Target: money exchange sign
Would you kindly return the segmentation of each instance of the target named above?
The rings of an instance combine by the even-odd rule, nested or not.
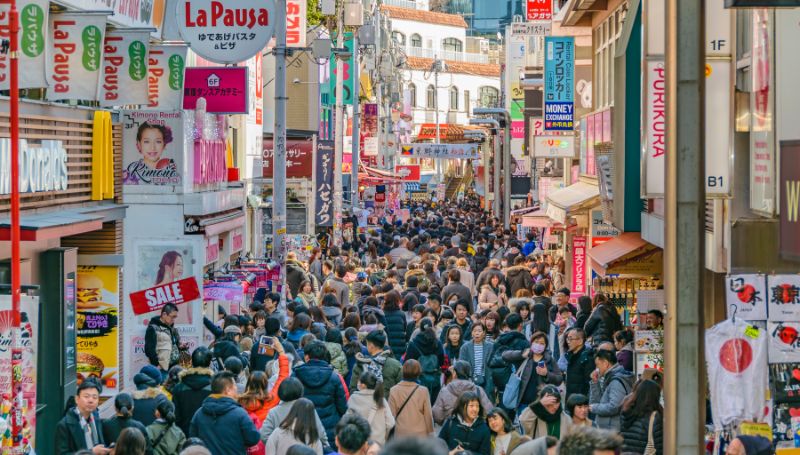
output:
[[[545,131],[572,131],[574,126],[574,58],[575,50],[574,37],[553,37],[547,36],[545,42]]]

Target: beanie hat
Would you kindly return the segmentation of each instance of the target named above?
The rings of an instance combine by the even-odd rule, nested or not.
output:
[[[232,333],[241,335],[241,330],[238,326],[234,325],[230,325],[230,326],[225,327],[224,332],[225,334]]]

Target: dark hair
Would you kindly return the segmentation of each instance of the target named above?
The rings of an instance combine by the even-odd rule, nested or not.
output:
[[[637,382],[634,386],[630,395],[625,398],[622,404],[622,413],[635,419],[648,416],[655,411],[663,414],[663,409],[660,403],[661,389],[656,382],[648,379],[644,379]]]
[[[588,397],[582,394],[576,393],[572,393],[566,401],[566,407],[567,411],[570,416],[574,416],[574,411],[575,407],[589,405]]]
[[[192,367],[197,368],[207,368],[210,366],[212,358],[212,352],[205,346],[198,346],[192,353],[191,359],[192,361]]]
[[[163,255],[159,264],[156,278],[155,285],[158,285],[164,279],[165,273],[165,267],[169,266],[172,267],[180,256],[182,259],[182,255],[176,251],[172,250],[167,252]],[[162,308],[161,314],[164,314],[166,312],[177,311],[177,305],[169,303]],[[168,310],[168,306],[172,305],[171,306],[171,310]]]
[[[504,424],[504,431],[509,434],[514,428],[513,423],[508,415],[504,410],[499,407],[494,407],[487,415],[487,420],[492,417],[497,416],[503,420]]]
[[[164,314],[170,314],[173,312],[177,312],[178,310],[178,306],[173,303],[168,303],[162,308],[161,312],[162,316]]]
[[[134,407],[134,403],[133,399],[131,395],[127,393],[119,393],[114,400],[114,406],[118,413],[121,418],[126,420],[132,417],[132,412]]]
[[[295,401],[286,417],[280,425],[281,429],[287,430],[292,432],[295,439],[308,445],[312,445],[317,442],[320,438],[316,422],[316,410],[314,405],[308,398],[300,398]]]
[[[190,437],[185,440],[185,441],[181,448],[181,450],[186,450],[187,448],[195,446],[200,447],[206,448],[206,446],[203,440],[197,437]]]
[[[470,391],[464,393],[458,398],[455,409],[455,413],[459,415],[464,420],[466,416],[466,410],[468,406],[471,402],[476,401],[479,405],[480,409],[479,413],[479,417],[484,415],[484,409],[479,397],[477,393]]]
[[[371,428],[369,422],[361,416],[355,415],[344,415],[336,426],[336,438],[339,448],[351,453],[355,452],[361,449],[367,441],[371,433]]]
[[[313,322],[320,323],[326,328],[332,325],[328,319],[324,312],[320,306],[310,306],[309,309],[309,313],[313,321]],[[336,301],[336,297],[330,294],[323,297],[323,301],[328,297],[332,298],[335,303]],[[324,305],[324,302],[322,306],[331,306],[329,305]]]
[[[546,289],[544,285],[540,284],[536,284],[533,288],[533,292],[535,296],[542,296],[544,293]]]
[[[547,395],[553,396],[557,399],[560,404],[561,400],[561,394],[559,390],[556,386],[550,385],[549,384],[543,386],[539,391],[538,395],[538,399],[541,399]]]
[[[336,277],[341,278],[343,278],[347,273],[347,268],[345,264],[340,262],[335,265],[334,270]]]
[[[343,345],[342,332],[337,328],[333,327],[328,330],[325,336],[325,341],[335,343],[341,346]]]
[[[89,378],[85,380],[78,386],[77,385],[76,396],[80,396],[81,392],[85,390],[91,389],[95,389],[98,393],[102,393],[102,385],[98,381],[93,378]]]
[[[333,307],[342,309],[342,302],[340,302],[337,295],[329,293],[323,295],[320,301],[320,306],[325,307]],[[310,312],[310,307],[309,310]]]
[[[453,282],[460,282],[461,278],[461,275],[458,269],[451,269],[448,273],[448,279]]]
[[[354,313],[349,313],[342,321],[342,328],[346,330],[348,328],[353,328],[357,330],[361,328],[361,319],[358,314]]]
[[[453,311],[455,314],[455,310],[460,306],[464,307],[464,308],[469,314],[471,311],[471,307],[470,303],[466,300],[462,299],[458,299],[454,305],[453,306]]]
[[[409,359],[404,362],[402,366],[402,379],[408,381],[414,381],[418,379],[421,374],[421,366],[419,362],[415,359]]]
[[[383,408],[384,398],[383,382],[377,378],[375,374],[369,371],[363,372],[359,378],[359,382],[365,385],[369,390],[373,390],[373,396],[376,406],[379,410]]]
[[[304,313],[299,313],[294,316],[289,326],[289,331],[302,330],[308,331],[311,326],[312,322],[311,318],[308,314]]]
[[[548,336],[544,332],[538,331],[537,332],[533,332],[530,339],[530,343],[533,344],[534,340],[541,339],[543,339],[545,344],[545,348],[549,348],[549,341]]]
[[[469,362],[462,360],[457,360],[453,365],[453,370],[455,373],[457,378],[460,379],[467,380],[471,379],[471,366]]]
[[[115,455],[144,455],[147,448],[147,441],[142,431],[134,427],[129,427],[122,430],[116,442],[115,451],[114,450]]]
[[[170,428],[174,425],[176,420],[175,411],[175,406],[171,401],[164,399],[157,402],[156,410],[161,418],[164,419],[167,425],[151,442],[151,447],[155,448],[159,446],[162,440],[166,435]]]
[[[222,394],[227,387],[235,386],[235,382],[236,376],[232,373],[228,371],[222,371],[215,374],[212,379],[211,384],[211,393],[216,394]]]
[[[657,309],[653,309],[649,311],[648,310],[647,314],[656,316],[657,317],[662,320],[663,320],[664,317],[663,312]]]
[[[229,356],[224,362],[224,369],[238,376],[242,371],[244,367],[242,360],[236,356]]]
[[[447,346],[454,346],[451,341],[449,335],[452,330],[457,330],[459,334],[459,343],[456,347],[460,348],[464,342],[464,336],[463,329],[457,323],[452,323],[445,328],[445,342]]]
[[[595,355],[595,359],[599,359],[604,360],[608,362],[612,365],[616,365],[617,361],[616,353],[612,350],[599,349],[601,350],[596,350]]]
[[[316,455],[316,451],[313,449],[307,446],[299,444],[294,444],[286,451],[286,455]]]
[[[621,447],[623,439],[612,432],[584,426],[578,426],[571,429],[566,436],[563,437],[559,444],[559,455],[583,455],[592,453],[596,450],[610,450],[615,451]]]
[[[615,341],[621,342],[624,346],[632,341],[633,341],[634,336],[632,331],[629,329],[623,329],[615,332],[613,336]]]
[[[531,332],[542,332],[546,334],[550,332],[550,320],[546,305],[542,303],[537,303],[533,305],[531,312],[532,313],[531,328]]]
[[[139,125],[137,132],[136,139],[137,143],[141,141],[143,132],[149,129],[154,129],[159,131],[162,135],[164,142],[165,146],[173,141],[173,137],[172,132],[169,126],[153,123],[148,122],[150,121],[145,121]]]
[[[327,361],[325,360],[330,357],[326,346],[322,341],[314,340],[306,345],[303,349],[305,356],[312,360],[320,360]]]
[[[384,294],[383,308],[385,312],[392,311],[396,311],[400,309],[400,305],[402,298],[400,294],[396,290],[392,290]]]
[[[522,319],[520,315],[516,313],[511,313],[504,321],[510,330],[518,330],[522,323]]]
[[[371,344],[379,348],[384,348],[386,343],[386,334],[381,330],[373,330],[366,335],[365,339],[365,343]]]
[[[397,438],[389,441],[381,452],[381,455],[448,455],[447,447],[441,439],[437,438]]]
[[[301,381],[295,377],[291,376],[283,380],[278,388],[278,398],[284,402],[294,401],[302,397],[304,393],[304,387]]]

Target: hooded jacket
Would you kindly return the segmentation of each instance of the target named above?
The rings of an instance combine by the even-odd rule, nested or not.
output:
[[[391,310],[385,312],[385,329],[388,344],[392,351],[396,359],[401,359],[406,351],[406,314],[401,310]]]
[[[621,417],[621,434],[623,438],[622,452],[644,453],[648,441],[650,421],[650,413],[644,416],[637,417],[624,412]],[[657,412],[653,421],[653,439],[657,455],[663,454],[663,417],[661,413]]]
[[[213,373],[209,368],[190,368],[179,373],[179,383],[174,386],[172,392],[172,400],[176,409],[176,425],[186,434],[188,434],[191,420],[197,410],[201,407],[203,402],[211,393],[211,388],[210,386]]]
[[[568,433],[572,425],[572,420],[563,410],[560,405],[555,414],[551,414],[537,401],[532,403],[520,414],[519,421],[525,435],[535,439],[542,437],[548,436],[548,422],[553,422],[560,419],[559,435],[558,439],[563,439]]]
[[[634,380],[633,373],[626,371],[620,364],[616,364],[608,370],[598,382],[591,382],[589,399],[592,413],[596,416],[595,422],[599,428],[619,432],[621,424],[620,418],[622,402],[627,395],[631,392]]]
[[[294,368],[294,376],[304,384],[304,397],[312,401],[327,432],[328,441],[333,441],[335,437],[335,426],[347,410],[347,392],[343,384],[343,380],[330,364],[320,360],[312,359],[306,363]]]
[[[160,388],[156,387],[150,387],[143,390],[138,390],[132,393],[134,405],[132,416],[133,419],[139,421],[145,427],[155,421],[155,411],[159,403],[168,399]]]
[[[400,382],[402,374],[402,367],[399,361],[394,358],[392,352],[387,349],[374,356],[366,355],[362,353],[356,353],[354,366],[349,385],[349,389],[353,391],[357,391],[360,377],[368,364],[373,362],[381,367],[384,395],[388,396],[390,389],[395,385]]]
[[[506,270],[506,279],[508,290],[511,296],[515,296],[518,290],[522,289],[526,289],[530,290],[533,286],[535,284],[528,268],[522,265],[521,265],[511,267]]]
[[[260,437],[258,430],[245,410],[232,398],[226,396],[213,394],[204,400],[202,406],[191,420],[189,437],[198,437],[205,443],[207,448],[215,455],[243,455],[247,448],[258,444]]]
[[[291,293],[292,298],[296,297],[300,290],[300,286],[304,280],[309,279],[309,275],[298,261],[291,260],[287,262],[286,281]]]
[[[499,393],[502,392],[511,375],[511,363],[503,359],[503,355],[506,351],[513,350],[522,351],[530,345],[523,333],[516,331],[510,331],[500,335],[495,342],[491,357],[489,361],[489,365],[492,376],[492,380]],[[523,362],[520,361],[512,363],[517,367]]]
[[[467,392],[473,392],[477,393],[486,414],[494,408],[485,391],[480,387],[476,385],[469,380],[460,379],[456,379],[441,389],[432,410],[434,421],[437,425],[442,425],[445,420],[453,414],[460,396]]]
[[[368,421],[371,429],[370,440],[375,440],[383,446],[388,438],[390,430],[395,426],[395,419],[390,409],[388,402],[384,398],[383,405],[379,410],[373,398],[373,390],[366,389],[364,390],[358,390],[353,393],[348,401],[348,409],[347,413],[357,415],[362,417]]]

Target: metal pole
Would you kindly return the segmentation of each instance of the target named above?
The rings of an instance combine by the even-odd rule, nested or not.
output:
[[[505,230],[510,228],[510,203],[511,181],[511,149],[510,145],[511,141],[511,129],[510,116],[505,116],[504,140],[503,146],[504,148],[504,158],[503,169],[504,173],[503,194],[503,221]]]
[[[337,57],[336,65],[335,104],[335,142],[334,165],[334,222],[333,237],[334,245],[341,244],[342,232],[341,233],[343,188],[342,181],[342,170],[344,139],[343,86],[343,63],[341,59]],[[341,49],[344,45],[344,29],[342,15],[343,11],[337,11],[337,47]]]
[[[275,57],[275,107],[274,130],[273,183],[273,258],[283,265],[284,255],[284,238],[286,230],[286,81],[286,0],[276,0],[276,25],[275,32],[276,44],[273,50]],[[281,275],[285,277],[284,266]]]
[[[374,70],[378,76],[375,79],[375,88],[376,102],[378,106],[378,126],[378,155],[381,161],[378,165],[385,168],[387,158],[383,139],[381,119],[380,115],[382,104],[382,80],[380,74],[380,65]],[[375,29],[375,49],[374,60],[379,63],[382,55],[381,45],[382,23],[380,12],[380,1],[376,2],[373,14]]]
[[[500,148],[500,128],[496,127],[493,139],[494,153],[493,185],[493,214],[499,218],[501,217],[500,194],[500,175],[502,168],[502,156]]]
[[[667,309],[665,339],[665,366],[666,378],[664,394],[666,401],[664,454],[696,454],[703,450],[705,413],[704,310],[703,287],[704,259],[705,161],[704,157],[705,95],[705,2],[701,0],[666,0],[666,132],[665,243],[665,289]]]
[[[358,206],[358,198],[359,194],[358,187],[358,174],[360,159],[360,125],[361,113],[359,97],[360,97],[360,74],[358,33],[354,33],[353,44],[353,60],[352,77],[354,78],[353,91],[353,108],[352,131],[352,158],[351,181],[351,201],[352,213],[355,214]]]
[[[489,165],[490,161],[489,154],[489,147],[486,137],[482,145],[483,170],[484,198],[484,208],[486,211],[490,211],[489,192]]]
[[[439,87],[438,82],[439,66],[439,62],[435,57],[433,65],[435,80],[434,86],[435,88],[435,111],[436,133],[436,144],[439,144],[441,139],[440,136],[439,111],[439,102],[438,104],[439,96]]]
[[[385,119],[385,132],[386,138],[387,160],[388,164],[387,169],[394,171],[395,161],[395,156],[394,151],[389,148],[389,139],[392,132],[390,98],[385,96],[384,101],[384,109],[386,114]]]

